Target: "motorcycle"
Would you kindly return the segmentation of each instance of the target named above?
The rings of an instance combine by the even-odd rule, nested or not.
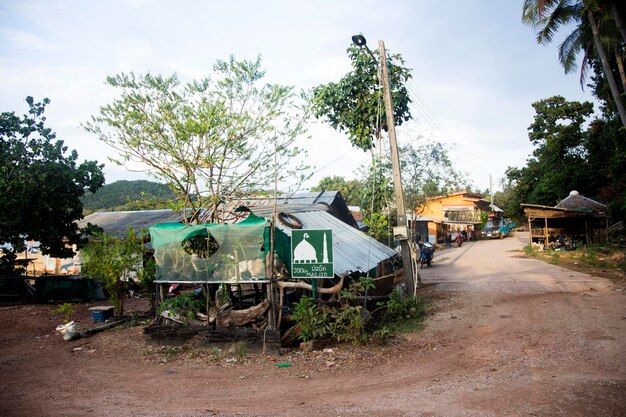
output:
[[[422,269],[425,263],[428,267],[432,266],[432,261],[435,249],[434,243],[426,242],[419,242],[418,244],[420,248],[420,269]]]
[[[549,247],[554,250],[562,250],[571,251],[577,249],[577,241],[570,238],[564,238],[558,235],[555,241],[549,243]]]

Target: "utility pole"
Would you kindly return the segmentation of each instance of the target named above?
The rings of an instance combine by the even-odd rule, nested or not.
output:
[[[390,87],[385,46],[383,41],[379,40],[380,67],[379,78],[383,88],[383,94],[390,146],[391,154],[393,180],[397,212],[397,225],[407,227],[407,219],[400,170],[399,155],[395,131],[395,125]],[[402,239],[401,242],[401,252],[403,263],[403,275],[407,292],[410,296],[414,296],[415,283],[413,275],[411,255],[408,240]],[[407,230],[406,235],[407,239],[409,234]]]

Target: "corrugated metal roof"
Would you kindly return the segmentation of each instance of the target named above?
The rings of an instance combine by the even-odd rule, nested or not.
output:
[[[89,223],[99,226],[108,234],[120,237],[125,235],[128,227],[132,227],[137,233],[143,229],[147,229],[157,223],[172,222],[177,222],[182,220],[180,216],[172,210],[167,209],[165,210],[122,211],[108,212],[98,212],[88,215],[78,222],[79,227],[84,227]]]
[[[277,204],[276,209],[276,213],[296,213],[312,211],[328,211],[329,207],[324,204]],[[274,212],[274,208],[273,204],[271,205],[266,205],[252,206],[248,207],[255,215],[268,218],[272,217]]]
[[[607,207],[603,204],[589,198],[582,196],[578,192],[574,190],[564,199],[559,202],[555,207],[561,208],[565,208],[574,210],[581,209],[588,209],[592,210],[596,212],[605,212]]]
[[[304,229],[331,229],[333,233],[334,267],[334,274],[339,275],[345,272],[354,271],[366,272],[375,267],[380,262],[396,255],[395,251],[324,211],[307,211],[294,214],[302,223]],[[291,237],[291,229],[277,221],[277,227]]]
[[[307,205],[324,203],[323,204],[331,205],[335,200],[339,192],[337,191],[325,191],[321,192],[302,192],[291,194],[279,194],[276,199],[278,205]],[[238,204],[248,206],[256,206],[273,205],[274,201],[273,195],[266,197],[250,197],[238,200],[237,201]]]

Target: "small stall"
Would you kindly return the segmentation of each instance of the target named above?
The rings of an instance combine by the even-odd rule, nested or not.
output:
[[[576,191],[572,191],[569,196],[554,207],[532,204],[520,204],[528,220],[529,234],[529,243],[538,242],[546,248],[554,241],[558,239],[565,239],[585,245],[605,242],[608,238],[608,217],[605,205],[581,195]]]

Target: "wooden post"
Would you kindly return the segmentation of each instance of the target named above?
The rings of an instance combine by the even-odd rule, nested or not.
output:
[[[406,210],[404,202],[399,160],[399,155],[395,131],[395,125],[391,93],[390,91],[386,52],[383,40],[379,40],[380,67],[379,76],[379,80],[383,88],[383,94],[391,152],[392,171],[397,212],[397,226],[407,226]],[[410,249],[408,240],[401,240],[401,251],[403,263],[403,275],[407,292],[410,296],[414,296],[415,281],[413,275]]]
[[[530,215],[528,218],[529,234],[529,247],[532,248],[532,223]]]
[[[544,250],[548,249],[548,239],[550,236],[548,233],[548,218],[546,217],[543,218],[544,222],[545,226],[546,226],[544,232],[543,230],[543,234],[545,238],[545,245],[543,248]]]

